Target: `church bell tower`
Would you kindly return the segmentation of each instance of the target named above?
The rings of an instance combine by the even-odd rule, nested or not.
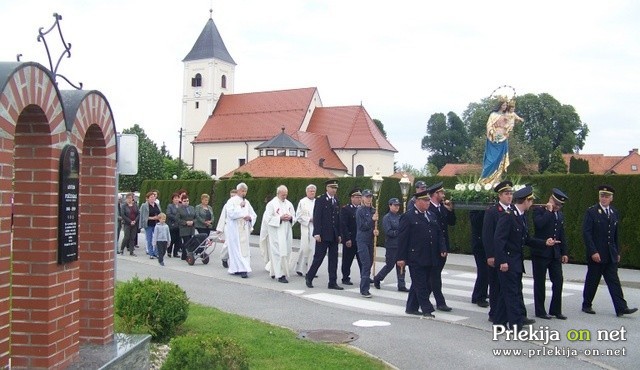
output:
[[[215,24],[212,17],[213,10],[210,10],[210,17],[204,27],[191,50],[182,61],[184,65],[182,108],[182,118],[181,159],[189,166],[193,166],[193,147],[191,143],[198,134],[213,111],[222,93],[229,94],[234,93],[235,62],[229,53]]]

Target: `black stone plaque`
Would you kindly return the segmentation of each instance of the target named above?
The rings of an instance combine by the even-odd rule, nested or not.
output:
[[[79,155],[77,150],[73,145],[68,145],[63,148],[60,161],[59,203],[58,262],[60,264],[78,260],[78,228],[79,184]]]

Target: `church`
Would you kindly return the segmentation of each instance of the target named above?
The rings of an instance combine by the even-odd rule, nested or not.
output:
[[[217,178],[231,177],[234,172],[247,172],[253,177],[322,177],[369,176],[378,171],[385,177],[394,173],[394,155],[397,151],[380,131],[366,110],[362,105],[323,107],[318,89],[314,87],[296,88],[285,90],[244,93],[234,93],[235,62],[228,51],[211,15],[191,50],[183,60],[184,70],[182,109],[182,132],[181,159],[195,170],[202,170]]]

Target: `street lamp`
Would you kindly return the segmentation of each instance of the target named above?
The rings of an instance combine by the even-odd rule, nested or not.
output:
[[[383,180],[378,169],[375,174],[371,179],[375,201],[375,212],[378,213],[379,218],[379,197],[378,195],[382,185]],[[377,244],[377,236],[375,231],[379,230],[378,229],[378,223],[377,220],[374,224],[374,235],[373,248],[372,265],[372,269],[374,278],[376,274],[375,263]]]
[[[404,173],[399,183],[402,195],[403,201],[403,209],[405,213],[406,211],[406,204],[408,196],[409,189],[411,184],[410,180],[408,178],[406,173]]]
[[[176,180],[177,179],[177,175],[174,174],[172,177],[173,180]]]

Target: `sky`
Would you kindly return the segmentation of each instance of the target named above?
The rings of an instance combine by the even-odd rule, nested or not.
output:
[[[21,61],[36,61],[49,68],[43,43],[36,41],[40,26],[46,30],[54,23],[53,12],[62,14],[61,29],[66,42],[71,44],[71,58],[63,58],[57,71],[74,82],[83,82],[85,90],[100,90],[110,103],[118,132],[137,124],[160,146],[164,142],[172,155],[177,158],[182,104],[183,58],[187,55],[213,11],[213,18],[232,57],[236,60],[235,93],[317,87],[324,106],[363,105],[372,118],[381,120],[391,143],[397,148],[396,162],[423,168],[429,153],[420,148],[430,115],[452,111],[461,116],[468,104],[486,98],[498,86],[511,85],[519,95],[549,93],[561,103],[572,105],[590,131],[582,152],[625,156],[630,149],[639,147],[640,69],[640,2],[633,0],[586,1],[566,0],[507,1],[493,0],[406,1],[352,0],[185,0],[179,1],[153,0],[4,0],[0,2],[0,61],[15,61],[18,53],[23,54]],[[63,50],[57,33],[46,37],[55,60]],[[61,89],[71,88],[61,81]]]

